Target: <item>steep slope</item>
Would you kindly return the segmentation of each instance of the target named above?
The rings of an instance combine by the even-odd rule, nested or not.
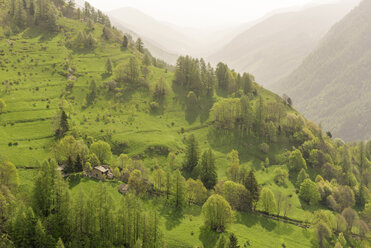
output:
[[[334,135],[347,140],[357,140],[371,138],[371,114],[370,110],[371,100],[371,0],[365,0],[354,10],[345,17],[342,21],[335,25],[322,41],[317,49],[305,59],[302,65],[276,87],[278,91],[288,93],[294,100],[294,105],[308,117],[322,123],[325,128],[332,131]]]
[[[316,47],[317,43],[335,22],[341,19],[352,7],[356,5],[355,1],[342,1],[336,4],[322,5],[308,8],[298,11],[276,14],[264,20],[235,38],[229,44],[207,59],[215,63],[222,61],[227,63],[238,71],[245,72],[250,72],[255,75],[258,82],[264,86],[269,88],[280,79],[292,72],[312,50]]]

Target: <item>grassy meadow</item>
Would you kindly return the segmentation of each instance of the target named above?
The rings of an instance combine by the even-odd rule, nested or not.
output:
[[[257,179],[261,185],[270,185],[273,190],[279,190],[292,197],[292,207],[288,214],[290,218],[303,219],[305,215],[292,182],[280,188],[275,184],[273,178],[275,165],[263,171],[261,163],[268,157],[274,165],[275,157],[286,149],[285,145],[272,145],[267,155],[258,148],[261,141],[251,136],[237,143],[233,136],[216,134],[208,123],[207,116],[199,115],[193,123],[186,120],[183,105],[176,100],[172,87],[173,73],[168,69],[151,66],[147,80],[152,90],[159,80],[164,80],[168,87],[163,113],[151,113],[148,106],[152,99],[152,91],[127,91],[120,102],[108,94],[100,93],[95,103],[87,107],[85,97],[89,90],[90,82],[94,79],[100,92],[106,92],[106,85],[114,76],[105,74],[105,64],[109,57],[115,65],[127,62],[131,56],[135,56],[141,64],[142,56],[130,50],[123,51],[117,42],[99,42],[103,26],[97,24],[93,33],[98,45],[94,52],[75,52],[66,48],[64,44],[67,36],[77,36],[77,31],[85,29],[87,24],[60,17],[59,22],[63,31],[54,35],[31,29],[27,29],[23,32],[11,38],[13,45],[9,44],[8,39],[0,36],[0,98],[4,99],[7,105],[6,112],[0,115],[0,153],[5,154],[19,169],[21,195],[27,199],[32,192],[33,180],[36,174],[36,169],[23,169],[27,167],[36,167],[49,156],[55,139],[53,121],[62,105],[68,114],[71,132],[78,132],[82,135],[105,140],[111,144],[115,160],[120,153],[140,156],[149,169],[153,168],[153,156],[157,159],[160,165],[166,161],[166,157],[148,152],[154,147],[165,147],[178,154],[183,152],[185,137],[192,132],[196,136],[202,151],[211,147],[215,153],[217,170],[219,179],[226,178],[226,172],[229,165],[226,155],[233,149],[238,149],[242,167],[257,170]],[[309,230],[246,213],[237,213],[235,223],[226,230],[235,233],[241,245],[249,243],[251,247],[280,247],[283,243],[288,247],[311,247]],[[146,199],[143,204],[149,208],[157,208],[161,214],[161,220],[168,247],[193,247],[198,246],[213,247],[219,235],[204,227],[200,206],[189,206],[182,216],[167,211],[163,199]],[[69,181],[72,195],[81,189],[88,192],[95,190],[98,184],[96,180],[82,178]],[[123,196],[117,192],[118,182],[105,182],[118,204]],[[266,102],[272,101],[277,97],[272,93],[260,88],[262,96]],[[66,67],[73,68],[75,80],[67,80]],[[72,82],[73,86],[65,97],[67,101],[61,97]],[[179,166],[183,158],[180,154],[176,160]]]

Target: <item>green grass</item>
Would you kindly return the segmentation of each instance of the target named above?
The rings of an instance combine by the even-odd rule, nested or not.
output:
[[[204,226],[204,221],[201,212],[201,207],[194,205],[189,206],[184,209],[183,213],[173,212],[171,207],[167,205],[165,199],[161,198],[156,198],[143,201],[143,206],[146,210],[155,208],[159,211],[161,218],[161,226],[166,241],[167,247],[193,247],[202,245],[206,248],[212,248],[216,244],[219,234],[218,234]],[[289,247],[312,247],[310,240],[311,236],[310,230],[305,229],[289,224],[283,223],[259,216],[246,213],[236,213],[235,223],[229,226],[225,232],[229,233],[233,232],[237,237],[241,246],[248,241],[252,247],[280,247],[283,242]],[[93,179],[83,178],[78,179],[71,179],[70,181],[72,196],[80,190],[87,192],[92,192],[98,188],[99,181]],[[117,190],[119,184],[114,182],[103,182],[107,188],[108,192],[112,194],[115,204],[120,204],[120,199],[124,197]]]
[[[142,89],[132,92],[126,89],[122,101],[115,101],[104,85],[114,77],[105,75],[105,65],[107,58],[111,58],[115,66],[121,63],[126,63],[133,54],[131,50],[122,51],[117,43],[100,41],[102,26],[96,24],[94,34],[99,46],[93,52],[75,53],[63,45],[66,39],[65,34],[69,33],[73,37],[81,30],[85,28],[85,24],[61,17],[59,21],[66,33],[46,34],[36,29],[28,29],[12,38],[15,42],[11,48],[5,39],[0,39],[0,51],[5,50],[0,62],[0,97],[6,101],[7,111],[0,115],[0,153],[5,155],[18,167],[21,181],[20,193],[25,200],[30,200],[36,170],[26,170],[20,168],[38,165],[37,161],[41,161],[47,158],[54,142],[52,121],[62,104],[68,115],[71,129],[83,136],[92,136],[98,139],[103,139],[113,144],[117,142],[126,144],[126,148],[115,155],[114,160],[119,153],[124,152],[130,155],[143,155],[145,164],[149,169],[154,166],[153,158],[157,159],[161,167],[167,162],[165,156],[145,154],[148,147],[157,146],[168,147],[170,151],[178,153],[176,160],[179,167],[183,159],[184,141],[189,134],[194,134],[198,139],[201,152],[212,147],[216,157],[216,165],[219,179],[226,179],[226,172],[229,165],[227,154],[233,149],[237,149],[240,155],[241,167],[254,168],[257,172],[258,183],[268,185],[274,190],[280,190],[287,194],[293,194],[291,217],[301,219],[304,212],[301,207],[293,185],[289,181],[286,187],[279,187],[273,183],[273,167],[263,172],[260,164],[267,156],[273,162],[276,156],[289,147],[285,140],[280,140],[280,145],[271,144],[269,154],[264,154],[258,147],[262,141],[252,136],[237,139],[228,134],[215,133],[205,120],[199,116],[190,124],[186,119],[183,104],[176,100],[172,87],[173,73],[164,69],[151,66],[148,81],[151,90]],[[249,240],[252,247],[279,247],[283,240],[288,247],[310,247],[309,233],[298,227],[247,214],[237,213],[236,223],[230,226],[227,231],[235,233],[242,244]],[[151,199],[144,204],[149,208],[155,207],[161,212],[164,235],[169,247],[193,247],[197,245],[212,247],[219,236],[204,227],[200,207],[194,206],[187,208],[181,216],[168,211],[162,199]],[[152,92],[156,83],[163,79],[168,86],[168,93],[163,106],[164,110],[163,114],[152,114],[149,109],[149,104],[152,100]],[[76,79],[71,94],[65,97],[69,102],[62,101],[61,96],[69,82],[63,74],[66,59],[70,60],[71,67],[75,68]],[[71,191],[73,195],[80,190],[91,192],[98,186],[98,181],[84,178],[70,180]],[[100,93],[93,105],[83,108],[91,80],[95,80]],[[105,182],[114,197],[116,204],[120,204],[121,195],[117,191],[118,183]],[[275,101],[276,95],[263,89],[259,89],[260,94],[266,102]],[[140,63],[142,55],[134,54]],[[133,116],[130,109],[133,105],[136,110]]]

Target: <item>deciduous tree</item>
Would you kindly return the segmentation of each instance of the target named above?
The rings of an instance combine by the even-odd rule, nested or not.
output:
[[[233,222],[234,220],[234,214],[231,207],[227,201],[221,196],[221,195],[215,194],[211,196],[210,196],[203,206],[202,209],[203,217],[204,215],[205,224],[210,227],[210,228],[219,232],[223,232],[227,226],[229,224]]]
[[[277,209],[277,207],[275,197],[273,193],[268,187],[264,187],[261,192],[259,201],[259,205],[262,209],[264,211],[270,214],[272,214],[276,213]]]

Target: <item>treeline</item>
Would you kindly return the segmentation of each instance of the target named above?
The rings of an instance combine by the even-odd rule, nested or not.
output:
[[[226,64],[219,63],[214,71],[210,64],[206,65],[203,59],[197,60],[187,56],[185,57],[179,57],[175,70],[175,77],[173,82],[174,90],[178,93],[178,97],[185,102],[186,109],[186,113],[196,113],[208,106],[207,113],[207,117],[210,111],[211,120],[217,130],[229,132],[237,132],[242,137],[247,135],[251,135],[270,142],[277,142],[280,137],[284,137],[296,145],[304,142],[306,134],[302,134],[302,128],[306,121],[296,114],[286,114],[291,106],[285,101],[278,97],[278,96],[267,101],[262,89],[256,84],[253,76],[247,73],[241,74],[237,73],[229,68]],[[215,95],[225,97],[215,103]]]
[[[56,0],[10,0],[9,15],[11,21],[12,31],[16,33],[20,30],[33,25],[45,27],[50,31],[58,31],[58,24],[57,22],[58,16],[62,15],[66,17],[93,23],[99,23],[107,27],[111,27],[110,21],[107,15],[91,6],[87,1],[83,9],[76,8],[74,1]]]
[[[207,96],[212,97],[215,89],[222,93],[232,94],[233,93],[238,95],[242,93],[247,95],[252,93],[256,93],[254,81],[254,77],[250,74],[246,73],[242,75],[234,71],[229,69],[227,65],[222,63],[218,64],[216,69],[212,68],[210,64],[206,64],[203,59],[195,59],[188,56],[178,58],[175,70],[174,84],[181,87],[186,94],[192,91],[199,97]]]
[[[1,244],[6,244],[6,247],[163,247],[163,239],[159,225],[159,218],[157,213],[153,211],[147,211],[142,208],[138,199],[129,196],[125,198],[117,205],[105,186],[101,182],[97,190],[89,193],[80,191],[72,197],[69,188],[68,181],[64,180],[59,172],[55,161],[51,160],[44,162],[41,166],[33,188],[32,195],[25,203],[20,199],[15,199],[9,191],[8,185],[15,195],[17,183],[13,183],[17,177],[15,166],[7,169],[1,166],[1,173],[6,172],[7,179],[11,179],[12,183],[1,180],[2,189],[1,194],[2,203],[4,199],[7,204],[0,204],[3,222]]]

